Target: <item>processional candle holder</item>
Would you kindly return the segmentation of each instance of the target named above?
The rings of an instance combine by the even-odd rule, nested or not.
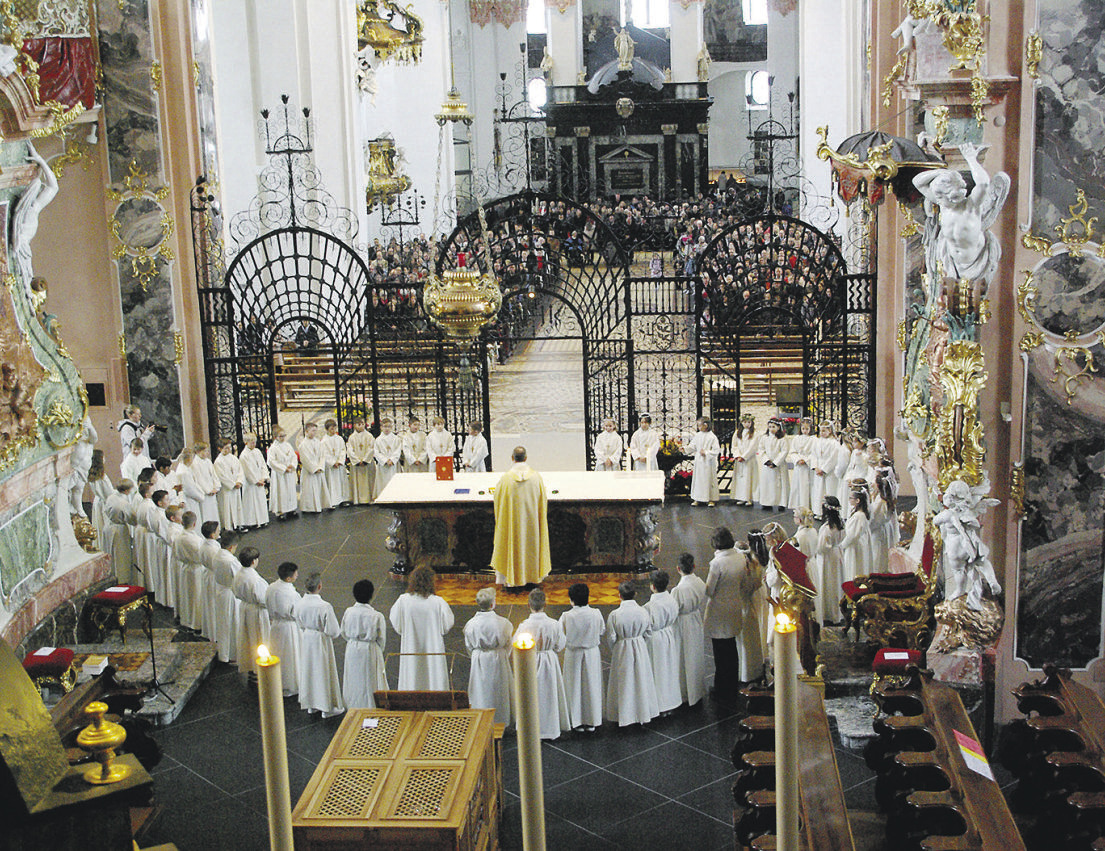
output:
[[[122,726],[117,723],[105,720],[108,707],[105,702],[96,701],[89,704],[84,712],[92,718],[91,724],[79,733],[76,740],[79,747],[92,753],[98,764],[85,772],[83,776],[86,782],[95,785],[104,785],[118,782],[129,776],[131,772],[130,767],[124,764],[114,765],[115,749],[121,746],[126,740],[126,732]]]

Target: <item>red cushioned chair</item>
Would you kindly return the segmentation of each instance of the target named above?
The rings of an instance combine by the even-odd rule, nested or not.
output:
[[[66,693],[72,690],[76,682],[77,674],[73,667],[74,651],[67,648],[54,648],[47,656],[38,651],[31,652],[23,659],[23,667],[38,689],[51,685],[57,686]]]
[[[843,582],[840,608],[845,620],[845,634],[851,629],[855,629],[857,640],[861,629],[874,641],[884,648],[895,647],[917,650],[925,648],[931,640],[935,625],[933,609],[936,580],[934,568],[936,552],[933,538],[926,534],[920,565],[915,573],[878,573],[859,577],[853,582]]]
[[[134,585],[112,586],[94,595],[89,601],[91,621],[98,631],[98,641],[103,641],[106,632],[114,626],[119,629],[121,639],[125,644],[126,636],[127,617],[130,613],[140,609],[145,611],[144,627],[148,637],[152,636],[152,612],[149,605],[146,587]]]

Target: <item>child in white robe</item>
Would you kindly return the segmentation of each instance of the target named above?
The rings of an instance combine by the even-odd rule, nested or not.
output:
[[[173,545],[174,574],[176,591],[177,615],[182,626],[199,631],[202,627],[202,599],[196,599],[197,575],[202,569],[202,554],[203,540],[196,531],[197,515],[192,511],[185,511],[181,517],[182,530]]]
[[[412,571],[408,578],[408,591],[398,597],[389,614],[389,620],[401,638],[400,655],[399,690],[429,690],[444,691],[450,689],[449,671],[444,650],[444,636],[454,625],[454,616],[447,602],[434,593],[436,574],[431,568],[421,567]]]
[[[300,672],[299,693],[299,706],[309,713],[320,712],[324,718],[338,715],[345,711],[332,640],[342,633],[332,605],[320,596],[322,587],[321,574],[314,573],[309,576],[305,585],[307,593],[294,604],[294,617],[302,633],[300,641],[298,667]]]
[[[131,494],[134,489],[134,483],[129,479],[122,479],[115,487],[114,491],[104,502],[104,532],[102,549],[111,556],[111,562],[117,580],[122,583],[130,583],[133,577],[133,554],[130,528],[132,516],[132,507]]]
[[[445,429],[445,419],[439,416],[435,416],[432,421],[432,428],[426,438],[427,467],[430,472],[436,472],[436,458],[441,457],[447,457],[452,459],[455,453],[455,441],[453,435]]]
[[[381,433],[375,441],[374,454],[376,465],[376,472],[375,495],[379,496],[390,481],[399,470],[403,445],[402,438],[393,432],[393,420],[386,417],[381,420]]]
[[[201,525],[201,535],[202,541],[200,561],[200,570],[196,571],[194,592],[199,600],[198,608],[201,621],[201,633],[212,642],[216,641],[216,604],[218,589],[215,577],[215,562],[221,550],[221,546],[218,539],[222,528],[217,521],[207,521]]]
[[[693,467],[690,498],[692,506],[705,502],[710,506],[714,505],[719,498],[719,488],[717,475],[720,452],[720,443],[711,428],[709,419],[702,417],[697,420],[698,430],[689,444],[693,458]]]
[[[592,731],[602,725],[602,665],[599,644],[606,627],[601,612],[589,606],[589,587],[584,583],[575,583],[568,588],[568,595],[573,607],[561,615],[559,622],[566,639],[563,661],[563,673],[571,728]]]
[[[257,436],[252,433],[245,433],[243,437],[245,446],[239,456],[244,482],[241,492],[242,506],[241,525],[246,528],[255,528],[267,526],[269,517],[265,488],[269,481],[269,469],[264,456],[257,447]]]
[[[818,439],[812,435],[813,425],[812,420],[803,417],[799,425],[799,434],[790,438],[787,460],[791,466],[789,482],[789,493],[787,507],[793,509],[811,507],[812,465]]]
[[[756,480],[758,439],[755,433],[755,422],[751,415],[743,415],[741,422],[742,427],[738,437],[736,433],[731,443],[731,453],[733,457],[733,469],[730,494],[732,499],[737,505],[748,506],[752,504],[756,487]]]
[[[258,645],[267,643],[269,634],[269,625],[266,598],[268,586],[256,568],[260,553],[255,547],[246,546],[239,555],[241,567],[233,583],[233,592],[239,603],[239,613],[237,651],[236,655],[239,672],[248,673],[251,679],[256,679],[256,659]]]
[[[225,547],[220,548],[214,559],[214,573],[216,585],[215,616],[215,638],[219,659],[224,662],[232,662],[236,659],[237,647],[237,634],[239,615],[239,604],[233,592],[233,584],[241,566],[235,554],[236,544],[232,543]]]
[[[295,516],[298,509],[297,480],[298,456],[288,440],[286,431],[282,428],[277,428],[274,434],[274,439],[267,452],[267,462],[270,472],[269,506],[271,513],[279,519]]]
[[[767,510],[783,509],[786,503],[787,477],[787,439],[779,421],[774,419],[768,422],[766,433],[760,437],[757,448],[758,474],[759,483],[758,492],[758,501],[762,509]]]
[[[105,533],[107,523],[104,513],[104,504],[114,489],[110,479],[106,474],[103,464],[103,450],[93,449],[93,460],[89,470],[89,486],[93,495],[90,514],[90,518],[97,535],[97,539],[102,550],[107,552]]]
[[[464,472],[486,472],[485,460],[488,455],[488,447],[486,439],[482,435],[483,425],[481,421],[475,421],[470,424],[468,436],[464,440],[461,456],[461,463]]]
[[[843,557],[842,581],[855,581],[858,576],[871,574],[871,538],[866,486],[858,486],[852,490],[850,500],[851,512],[845,522],[844,533],[840,546]]]
[[[426,434],[421,428],[421,420],[413,416],[409,421],[408,430],[402,434],[402,472],[428,472],[428,455],[426,445]]]
[[[607,418],[603,422],[603,430],[596,438],[594,443],[595,471],[612,471],[621,469],[621,464],[624,451],[624,442],[622,436],[617,433],[615,420]]]
[[[301,639],[300,628],[296,620],[295,608],[301,597],[294,585],[298,574],[298,566],[291,562],[282,562],[277,569],[277,579],[267,587],[265,595],[265,606],[268,613],[269,630],[268,641],[270,653],[281,659],[282,693],[286,696],[298,694],[300,686],[300,671],[298,665]]]
[[[130,450],[123,460],[120,466],[120,477],[137,481],[142,470],[152,467],[152,463],[146,452],[144,442],[139,438],[135,438],[130,445]]]
[[[823,421],[820,426],[811,464],[812,469],[810,506],[817,520],[821,518],[821,509],[826,495],[837,496],[838,482],[836,471],[839,443],[835,436],[832,423]]]
[[[198,522],[218,521],[219,517],[217,495],[220,489],[220,484],[212,462],[207,444],[203,442],[196,442],[193,447],[194,456],[190,467],[193,477],[194,484],[203,491],[204,495],[198,513]]]
[[[354,420],[353,431],[347,443],[347,453],[350,465],[349,472],[352,503],[357,505],[370,504],[376,495],[374,490],[376,467],[374,455],[375,447],[375,437],[367,430],[364,418],[359,417]]]
[[[472,708],[494,709],[495,723],[510,724],[512,717],[512,673],[510,663],[512,628],[510,621],[494,612],[496,593],[495,587],[486,587],[477,591],[475,600],[477,611],[464,627],[465,644],[470,656],[470,673],[468,687],[469,701]]]
[[[155,591],[156,579],[153,578],[149,569],[147,555],[147,541],[149,532],[148,519],[149,510],[156,510],[151,498],[152,485],[148,480],[139,483],[137,487],[138,498],[135,503],[134,514],[134,523],[132,529],[132,559],[139,576],[139,582],[151,591]]]
[[[667,590],[670,579],[665,571],[657,569],[650,574],[650,584],[652,595],[644,607],[648,611],[651,621],[651,628],[647,640],[653,670],[659,715],[665,716],[682,703],[679,675],[680,650],[676,625],[679,615],[679,606]]]
[[[245,481],[243,468],[240,460],[233,452],[233,443],[227,439],[223,439],[219,441],[219,454],[214,462],[214,469],[220,488],[217,497],[218,517],[221,527],[228,532],[235,531],[244,525],[242,518],[242,498]]]
[[[375,709],[374,692],[388,690],[384,658],[387,630],[384,615],[369,604],[375,592],[371,580],[363,579],[356,582],[353,587],[355,603],[344,611],[341,623],[341,635],[347,641],[342,682],[342,694],[345,705],[348,709],[362,708]]]
[[[639,419],[640,426],[631,437],[628,450],[632,470],[642,470],[651,471],[658,470],[657,457],[660,447],[660,437],[659,432],[651,428],[651,417],[645,413]]]
[[[679,637],[680,654],[679,681],[682,701],[692,707],[699,702],[705,693],[704,613],[706,601],[706,583],[694,573],[695,567],[693,555],[684,552],[679,559],[680,580],[670,593],[678,606],[679,615],[676,627]]]
[[[653,670],[647,644],[647,636],[651,629],[651,619],[648,612],[635,602],[635,585],[630,579],[619,584],[620,605],[609,614],[607,621],[606,639],[611,646],[611,658],[606,698],[606,714],[609,719],[620,726],[648,723],[659,714]]]
[[[825,496],[822,507],[823,523],[818,533],[817,556],[817,565],[816,570],[821,579],[815,604],[815,613],[819,623],[836,622],[839,618],[839,601],[842,593],[843,571],[843,561],[840,545],[844,532],[844,525],[840,515],[840,502],[834,495]]]
[[[147,531],[144,539],[146,571],[145,572],[147,588],[153,593],[156,601],[163,604],[165,596],[164,563],[161,557],[160,538],[159,534],[162,523],[165,519],[165,510],[169,504],[168,492],[162,489],[157,489],[152,492],[144,521]]]
[[[300,482],[300,511],[305,514],[310,513],[319,513],[332,507],[328,484],[326,478],[324,452],[321,441],[317,435],[317,423],[310,422],[306,425],[303,438],[300,442],[298,448],[302,471]]]
[[[563,676],[557,654],[564,649],[566,642],[565,634],[558,623],[545,613],[546,595],[542,589],[536,588],[530,592],[528,600],[531,614],[520,624],[515,633],[515,640],[522,634],[531,635],[535,643],[537,690],[538,694],[540,737],[544,740],[555,740],[565,731],[570,729],[567,700]]]
[[[350,488],[349,475],[346,468],[347,452],[346,440],[339,434],[337,420],[327,419],[324,425],[326,436],[321,439],[327,486],[330,497],[331,507],[339,506],[350,502]]]

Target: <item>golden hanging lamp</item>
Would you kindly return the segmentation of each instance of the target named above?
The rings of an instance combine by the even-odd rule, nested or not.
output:
[[[468,256],[463,251],[457,254],[457,266],[444,272],[442,276],[431,276],[423,291],[423,306],[426,313],[449,339],[468,342],[475,339],[483,328],[494,320],[502,304],[502,294],[495,276],[490,273],[482,273],[474,266],[468,266]]]
[[[364,0],[357,5],[358,49],[372,48],[377,58],[383,61],[393,58],[400,64],[418,63],[421,59],[424,24],[421,18],[414,13],[412,4],[403,9],[391,0]],[[403,25],[402,29],[394,25],[397,20]]]
[[[408,176],[400,174],[397,165],[397,155],[394,139],[385,136],[369,141],[367,145],[368,157],[368,169],[366,185],[366,206],[370,214],[378,202],[387,205],[396,197],[411,187],[411,180]]]
[[[468,108],[467,103],[462,100],[458,89],[453,85],[448,92],[446,98],[442,103],[440,111],[434,116],[440,127],[448,122],[453,123],[463,122],[466,126],[471,126],[475,116]]]

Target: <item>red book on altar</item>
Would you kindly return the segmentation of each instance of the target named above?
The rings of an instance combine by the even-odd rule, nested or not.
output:
[[[454,477],[454,462],[452,456],[437,456],[435,459],[436,479],[440,481],[451,481]]]

